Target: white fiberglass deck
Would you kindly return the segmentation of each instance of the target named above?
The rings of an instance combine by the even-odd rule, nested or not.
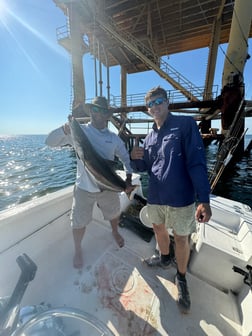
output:
[[[142,258],[153,253],[155,246],[154,238],[149,244],[124,227],[119,229],[125,239],[125,248],[119,249],[112,238],[109,222],[94,221],[89,225],[83,242],[84,266],[83,270],[79,271],[72,268],[73,245],[68,212],[56,220],[0,254],[0,268],[1,272],[0,285],[0,296],[10,295],[16,283],[20,271],[15,261],[17,256],[22,253],[26,253],[34,260],[38,267],[36,277],[30,284],[22,301],[22,305],[36,305],[42,302],[57,307],[64,306],[78,308],[92,315],[109,327],[115,335],[126,336],[167,335],[194,336],[207,335],[211,336],[242,335],[239,316],[235,298],[231,293],[226,294],[204,282],[191,274],[187,276],[192,302],[191,312],[187,315],[183,315],[179,312],[176,302],[176,296],[177,292],[173,280],[176,270],[150,269],[142,263]]]

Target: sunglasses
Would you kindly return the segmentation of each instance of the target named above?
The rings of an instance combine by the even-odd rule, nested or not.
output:
[[[108,110],[106,109],[95,106],[92,106],[92,111],[96,113],[100,113],[107,114],[108,112]]]
[[[166,101],[168,100],[163,97],[160,97],[152,101],[147,102],[147,104],[146,104],[148,108],[152,108],[154,106],[163,104],[164,101]]]

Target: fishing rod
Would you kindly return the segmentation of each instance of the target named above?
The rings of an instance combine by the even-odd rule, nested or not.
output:
[[[218,180],[224,169],[231,159],[235,150],[242,139],[242,138],[246,132],[242,134],[239,138],[237,143],[237,138],[243,125],[244,107],[244,100],[241,100],[240,104],[234,119],[226,135],[224,140],[219,149],[217,156],[217,160],[213,169],[211,178],[210,179],[210,184],[216,184]]]
[[[223,162],[221,167],[212,184],[211,185],[211,191],[212,193],[217,183],[225,168],[228,164],[232,158],[233,156],[233,154],[240,142],[245,135],[248,130],[248,127],[242,134],[239,139],[235,146],[232,147],[229,151],[226,157]]]

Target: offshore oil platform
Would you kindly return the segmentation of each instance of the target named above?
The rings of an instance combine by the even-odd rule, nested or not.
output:
[[[245,101],[245,85],[243,75],[245,65],[250,56],[248,52],[248,40],[252,35],[252,0],[154,0],[150,1],[102,0],[53,0],[66,16],[66,25],[57,29],[57,41],[70,53],[72,65],[72,115],[84,124],[90,117],[85,113],[84,104],[88,102],[85,89],[85,71],[82,57],[89,52],[94,58],[95,95],[106,96],[113,111],[110,121],[118,131],[118,133],[130,151],[136,137],[143,139],[154,121],[148,114],[144,101],[144,94],[127,95],[127,75],[150,70],[155,71],[175,89],[167,91],[170,102],[169,109],[173,112],[192,115],[198,123],[205,145],[209,144],[214,140],[219,143],[219,149],[211,179],[213,189],[221,172],[231,159],[238,158],[244,153],[245,117],[252,117],[252,101]],[[165,56],[206,47],[209,49],[204,87],[197,87],[169,64]],[[218,47],[224,43],[228,43],[223,70],[221,92],[218,92],[214,84],[214,77]],[[116,97],[110,94],[110,69],[114,66],[120,66],[120,85],[121,95]],[[103,94],[102,66],[107,68],[107,93]],[[213,119],[221,119],[221,133],[210,126]],[[252,146],[251,142],[245,150],[250,151]]]
[[[85,242],[82,253],[84,264],[73,270],[71,228],[69,224],[73,197],[73,185],[0,212],[0,270],[0,336],[50,335],[71,336],[85,335],[110,336],[132,335],[143,336],[193,335],[204,336],[252,336],[252,209],[247,205],[227,198],[211,195],[210,200],[212,215],[208,222],[201,222],[190,236],[190,257],[186,276],[193,302],[190,313],[186,314],[177,307],[178,289],[174,281],[177,270],[175,258],[170,269],[144,266],[143,256],[152,255],[157,247],[152,223],[146,215],[142,216],[145,206],[135,216],[127,217],[122,227],[125,244],[125,248],[119,248],[111,234],[111,223],[104,219],[98,205],[94,206],[91,220],[85,233]],[[73,79],[72,115],[82,123],[88,122],[89,117],[85,112],[84,104],[88,102],[85,89],[85,70],[83,66],[83,54],[90,53],[100,66],[94,69],[94,76],[97,86],[94,96],[106,95],[113,113],[110,122],[115,126],[129,148],[135,137],[146,137],[133,125],[146,124],[145,133],[153,121],[147,113],[143,95],[127,96],[127,74],[153,69],[175,89],[168,92],[171,112],[191,114],[198,123],[206,145],[215,139],[220,141],[216,161],[210,180],[213,189],[226,165],[236,156],[242,155],[245,130],[244,119],[252,116],[252,102],[245,100],[245,87],[243,72],[248,57],[248,39],[251,35],[252,0],[52,0],[66,15],[66,26],[58,28],[58,41],[71,54]],[[204,47],[209,48],[205,87],[201,88],[195,86],[165,61],[165,56]],[[218,44],[228,43],[223,72],[221,93],[216,92],[213,83]],[[109,68],[116,65],[121,67],[121,97],[113,97],[110,93]],[[124,192],[119,192],[121,214],[133,204]],[[132,184],[137,186],[138,199],[143,199],[141,176],[133,173]],[[102,93],[101,66],[107,67],[107,94]],[[219,135],[212,129],[211,121],[217,118],[221,119],[221,131]],[[79,129],[79,124],[75,122],[70,126]],[[19,267],[12,266],[15,259]]]

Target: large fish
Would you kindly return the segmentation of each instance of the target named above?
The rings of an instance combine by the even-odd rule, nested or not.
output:
[[[75,151],[80,159],[84,164],[87,170],[95,177],[97,185],[99,186],[101,190],[109,190],[119,192],[126,190],[126,183],[113,169],[109,161],[103,158],[96,152],[85,133],[80,126],[80,125],[73,117],[69,123],[74,144]]]

